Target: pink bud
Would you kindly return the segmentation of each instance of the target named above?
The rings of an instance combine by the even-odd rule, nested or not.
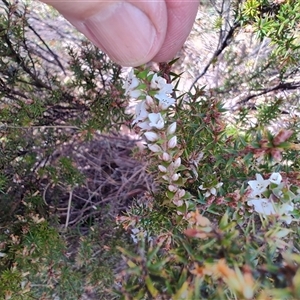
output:
[[[161,165],[159,165],[158,168],[160,171],[166,173],[164,172],[168,172],[167,171],[166,167],[165,167]]]
[[[175,192],[179,189],[177,187],[173,185],[169,185],[168,187],[169,191],[174,192]]]
[[[169,154],[165,152],[164,152],[162,156],[163,161],[167,161],[166,162],[170,161],[170,157],[171,158]]]
[[[171,149],[176,147],[177,145],[177,136],[173,136],[168,142],[168,148],[170,148]]]
[[[156,144],[149,144],[148,147],[150,151],[157,153],[157,152],[161,152],[163,150]]]
[[[171,177],[172,181],[177,181],[179,178],[179,174],[175,173],[172,177],[172,179]]]
[[[174,168],[178,168],[181,164],[181,159],[179,156],[174,162]]]
[[[172,124],[168,126],[167,133],[169,135],[171,135],[175,133],[177,124],[175,123],[177,122],[173,122]]]

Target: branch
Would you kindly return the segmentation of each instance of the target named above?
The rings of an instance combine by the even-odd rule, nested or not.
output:
[[[242,100],[241,100],[234,105],[234,107],[241,104],[245,104],[247,102],[252,99],[269,93],[274,91],[281,90],[294,90],[299,88],[300,86],[300,82],[293,83],[289,82],[285,83],[279,83],[278,85],[268,88],[262,90],[261,92],[254,94],[248,96]]]
[[[224,50],[229,44],[233,36],[236,29],[240,27],[240,23],[239,22],[235,22],[226,35],[223,40],[220,44],[203,70],[196,78],[192,84],[189,90],[189,92],[190,92],[200,78],[204,76],[211,65],[218,57]]]

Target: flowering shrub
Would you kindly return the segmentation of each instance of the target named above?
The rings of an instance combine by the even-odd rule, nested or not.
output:
[[[126,95],[137,102],[133,123],[145,140],[147,155],[151,158],[152,164],[157,166],[157,179],[160,184],[160,193],[155,195],[152,203],[138,210],[133,209],[127,217],[119,217],[120,224],[133,233],[132,237],[139,248],[137,252],[132,253],[120,247],[128,267],[120,278],[121,284],[115,291],[124,299],[140,299],[146,295],[151,298],[160,299],[264,299],[266,297],[300,297],[299,293],[292,288],[299,276],[299,266],[297,226],[299,219],[298,209],[300,197],[296,173],[288,173],[282,169],[293,171],[282,159],[286,151],[296,151],[298,146],[290,141],[293,134],[292,130],[284,129],[274,135],[263,128],[249,128],[239,134],[233,133],[226,123],[226,112],[221,102],[207,96],[204,91],[173,98],[172,85],[158,74],[142,69],[131,71],[124,85]],[[282,275],[292,266],[291,281],[283,283]],[[257,170],[263,170],[270,175],[259,174]],[[195,134],[199,144],[195,146]]]
[[[202,23],[207,22],[219,38],[215,53],[209,48],[208,63],[194,80],[191,89],[182,90],[177,72],[178,62],[162,63],[157,71],[141,67],[131,70],[124,80],[122,68],[112,63],[107,56],[86,41],[68,46],[64,59],[60,59],[27,21],[28,9],[17,1],[0,1],[1,50],[0,57],[0,135],[1,147],[0,166],[0,299],[230,299],[299,299],[300,266],[299,223],[300,175],[299,136],[300,132],[299,109],[299,1],[219,1],[212,3],[217,12],[211,21],[199,18]],[[130,126],[142,139],[144,147],[134,152],[117,136],[99,140],[99,132],[111,134],[110,130],[123,128]],[[210,69],[216,78],[197,86],[197,82]],[[184,63],[184,71],[197,68],[196,56],[192,64]],[[253,34],[264,40],[253,47]],[[125,110],[129,103],[135,103],[134,113]],[[248,41],[241,46],[241,32]],[[115,211],[122,212],[117,217],[117,227],[114,218]],[[34,2],[34,12],[39,4]],[[140,157],[144,163],[137,163]]]

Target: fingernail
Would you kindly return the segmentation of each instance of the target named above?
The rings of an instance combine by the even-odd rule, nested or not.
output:
[[[89,31],[94,43],[109,55],[113,60],[122,65],[127,66],[137,66],[145,63],[151,60],[158,51],[161,45],[158,37],[158,33],[153,24],[144,12],[128,2],[117,3],[113,3],[98,13],[92,16],[84,22],[85,28]]]

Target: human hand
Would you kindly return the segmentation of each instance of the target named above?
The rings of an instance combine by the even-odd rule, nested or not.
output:
[[[44,2],[51,5],[55,8],[80,31],[102,50],[108,54],[112,60],[124,66],[138,66],[151,61],[163,62],[169,60],[175,56],[182,46],[191,30],[197,11],[199,0],[147,0],[143,1],[139,0],[96,0],[92,1],[56,0],[41,0]]]

